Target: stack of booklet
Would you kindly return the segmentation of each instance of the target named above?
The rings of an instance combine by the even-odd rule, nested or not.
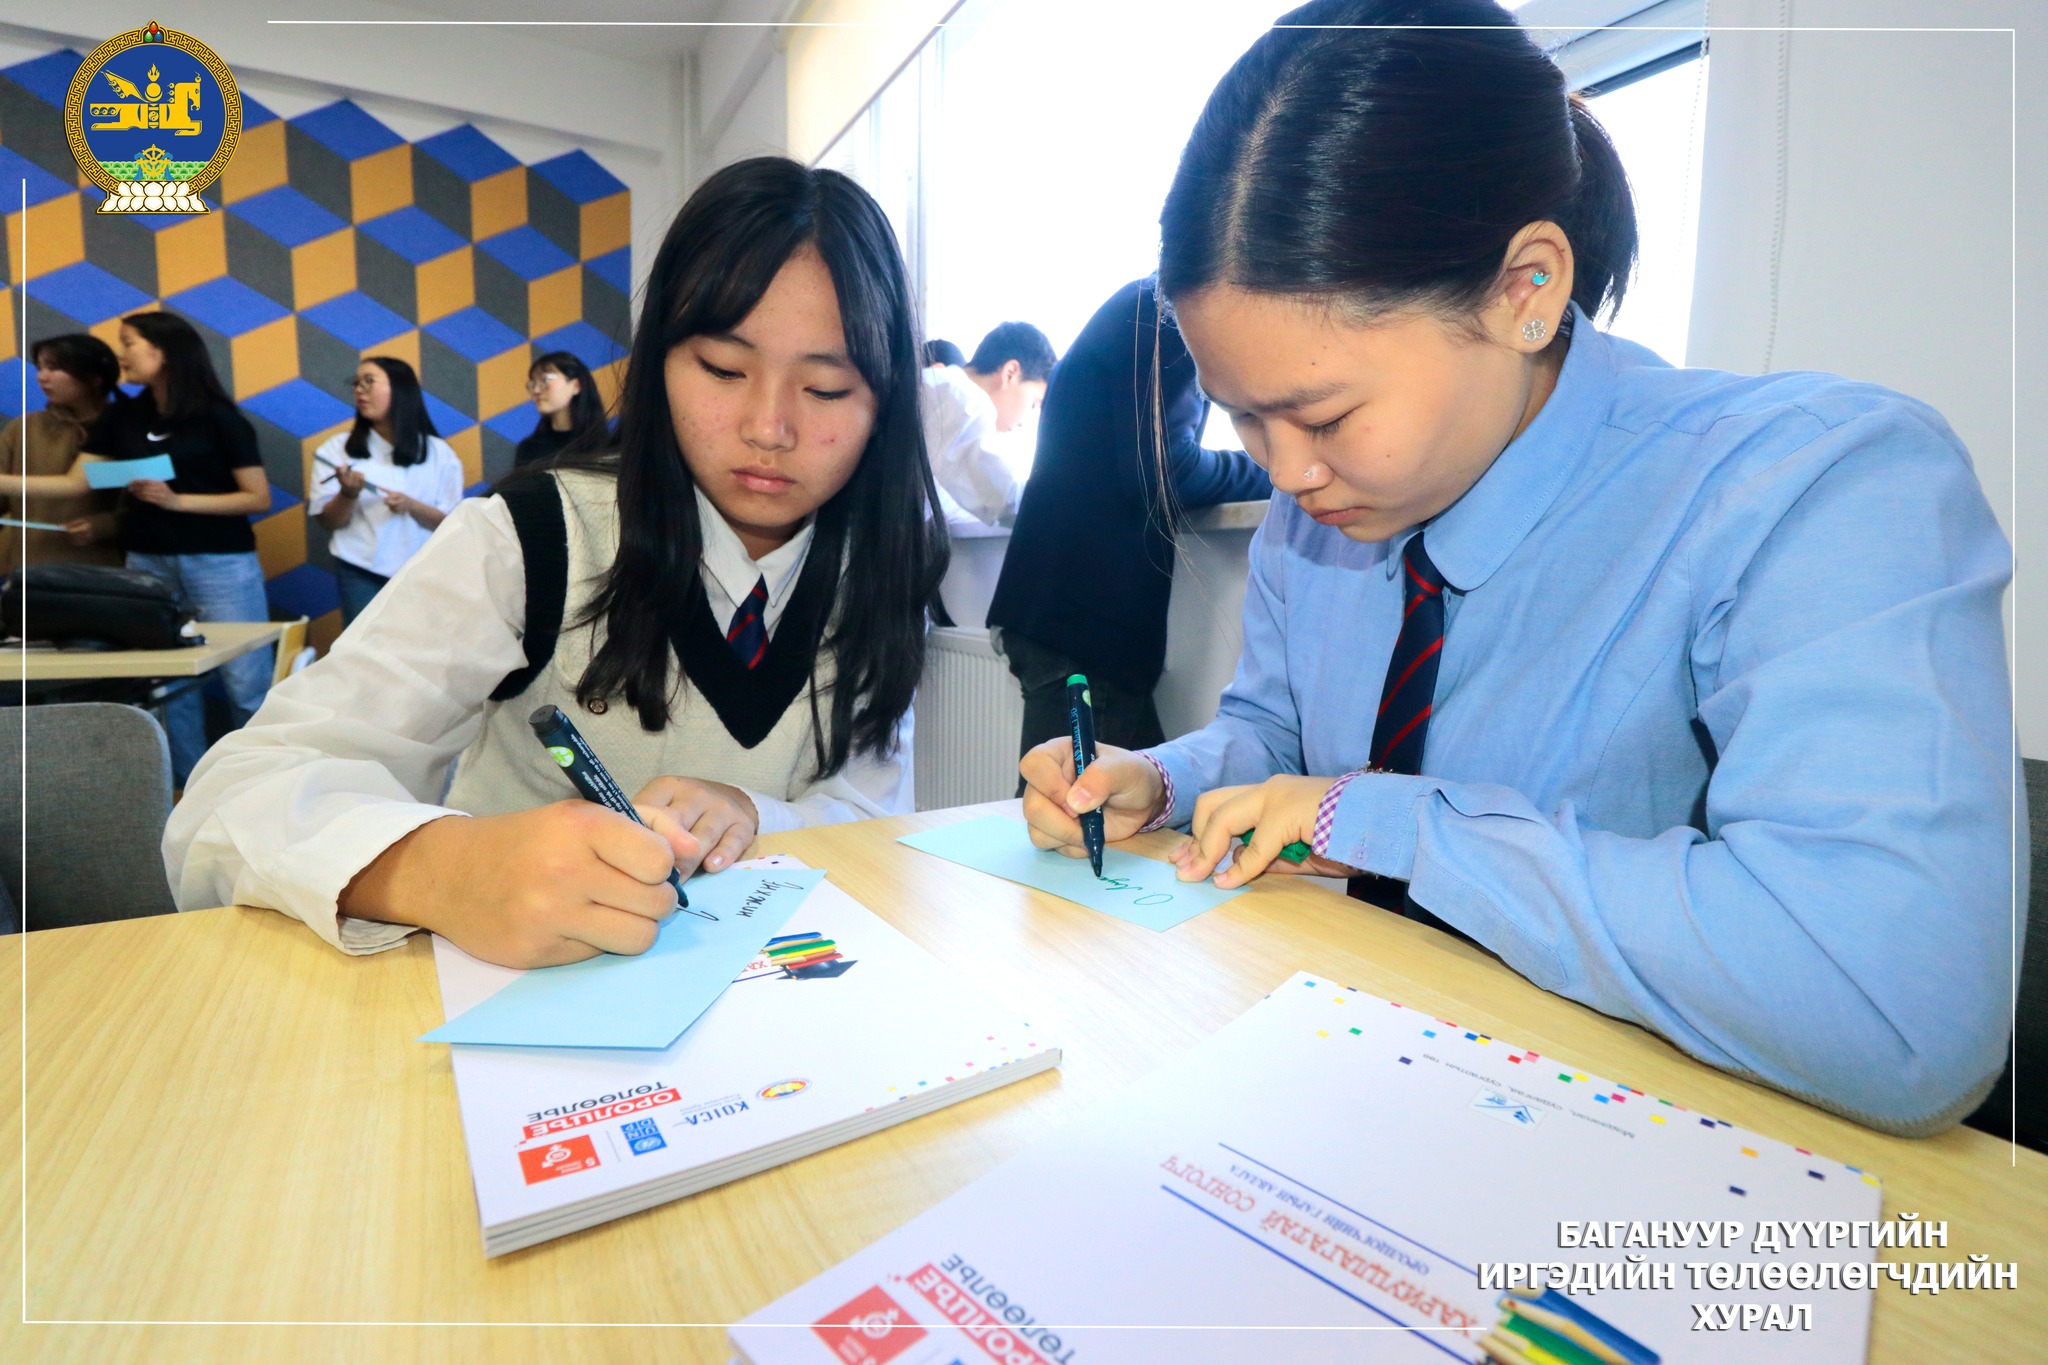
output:
[[[1058,1065],[1060,1050],[828,882],[814,888],[786,924],[765,926],[763,950],[717,1001],[671,1046],[656,1050],[451,1046],[451,1055],[487,1255],[500,1255],[755,1173],[948,1105]],[[439,938],[434,945],[445,1014],[453,1019],[521,974],[477,961]],[[745,866],[801,866],[779,857]]]
[[[1882,1192],[1875,1177],[1394,1003],[1302,974],[1102,1111],[1029,1150],[854,1257],[732,1328],[731,1345],[746,1365],[1219,1365],[1249,1362],[1497,1361],[1509,1365],[1652,1365],[1656,1362],[1856,1363],[1865,1357],[1871,1292],[1841,1287],[1843,1263],[1871,1261],[1871,1249],[1753,1251],[1753,1231],[1765,1219],[1841,1227],[1878,1218]],[[1837,1288],[1791,1289],[1790,1263],[1832,1261]],[[1720,1262],[1746,1287],[1715,1290]]]

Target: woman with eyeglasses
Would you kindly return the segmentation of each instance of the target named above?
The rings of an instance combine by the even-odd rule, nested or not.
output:
[[[360,362],[352,384],[356,417],[351,431],[331,437],[315,454],[314,487],[308,510],[329,531],[344,628],[353,623],[393,574],[421,549],[432,532],[462,499],[463,473],[459,456],[436,432],[414,369],[402,359],[375,355]]]
[[[539,417],[533,431],[518,443],[515,453],[515,467],[551,459],[567,450],[594,451],[605,449],[612,440],[605,408],[594,377],[584,362],[568,351],[546,352],[532,363],[526,388]]]

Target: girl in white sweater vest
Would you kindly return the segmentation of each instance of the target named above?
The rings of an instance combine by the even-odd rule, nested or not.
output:
[[[374,952],[428,927],[483,959],[523,968],[646,949],[675,902],[666,875],[729,867],[760,832],[911,811],[911,704],[947,550],[918,420],[918,355],[904,269],[889,224],[872,198],[844,176],[765,157],[719,171],[692,196],[673,224],[651,270],[621,398],[619,449],[565,458],[509,478],[495,496],[464,502],[319,662],[275,689],[253,722],[217,745],[194,772],[164,838],[168,873],[180,906],[262,905],[294,915],[346,952]],[[549,703],[567,712],[636,803],[647,827],[580,800],[526,727],[528,714]]]

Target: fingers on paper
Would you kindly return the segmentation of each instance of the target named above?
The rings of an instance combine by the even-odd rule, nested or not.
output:
[[[1198,798],[1192,828],[1194,840],[1191,850],[1180,862],[1179,876],[1184,882],[1210,878],[1229,851],[1231,841],[1240,833],[1257,825],[1260,802],[1256,788],[1239,786],[1214,789]],[[1241,851],[1238,866],[1245,865]]]

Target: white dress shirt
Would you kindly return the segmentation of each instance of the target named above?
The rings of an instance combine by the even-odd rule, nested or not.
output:
[[[369,459],[352,461],[345,450],[348,432],[337,434],[324,443],[315,454],[315,490],[308,502],[308,513],[316,517],[339,493],[339,482],[331,479],[333,468],[359,468],[371,485],[398,492],[448,515],[462,499],[463,473],[460,457],[440,436],[427,437],[427,457],[411,466],[394,464],[391,443],[373,430],[368,437]],[[432,532],[408,514],[391,509],[378,492],[366,487],[349,522],[330,534],[329,553],[354,566],[385,577],[395,574],[425,543]]]
[[[163,847],[174,897],[183,910],[234,903],[272,907],[298,917],[346,952],[392,947],[412,930],[338,917],[337,898],[356,874],[406,834],[431,820],[460,812],[441,804],[454,762],[481,732],[485,703],[498,681],[524,665],[525,567],[512,517],[502,498],[465,500],[322,660],[274,687],[250,724],[221,740],[197,766],[167,827]],[[837,774],[796,787],[788,799],[749,789],[763,835],[805,826],[908,813],[913,810],[913,712],[905,711],[894,756],[855,753]],[[726,619],[763,575],[771,591],[765,622],[772,637],[812,539],[809,528],[759,562],[749,558],[732,530],[699,493],[704,539],[705,586],[712,610]],[[708,706],[686,707],[671,725],[721,724]]]
[[[928,455],[949,524],[962,512],[985,525],[994,526],[1015,515],[1022,488],[1011,468],[996,447],[997,414],[990,396],[959,366],[933,366],[922,371],[921,417]]]

